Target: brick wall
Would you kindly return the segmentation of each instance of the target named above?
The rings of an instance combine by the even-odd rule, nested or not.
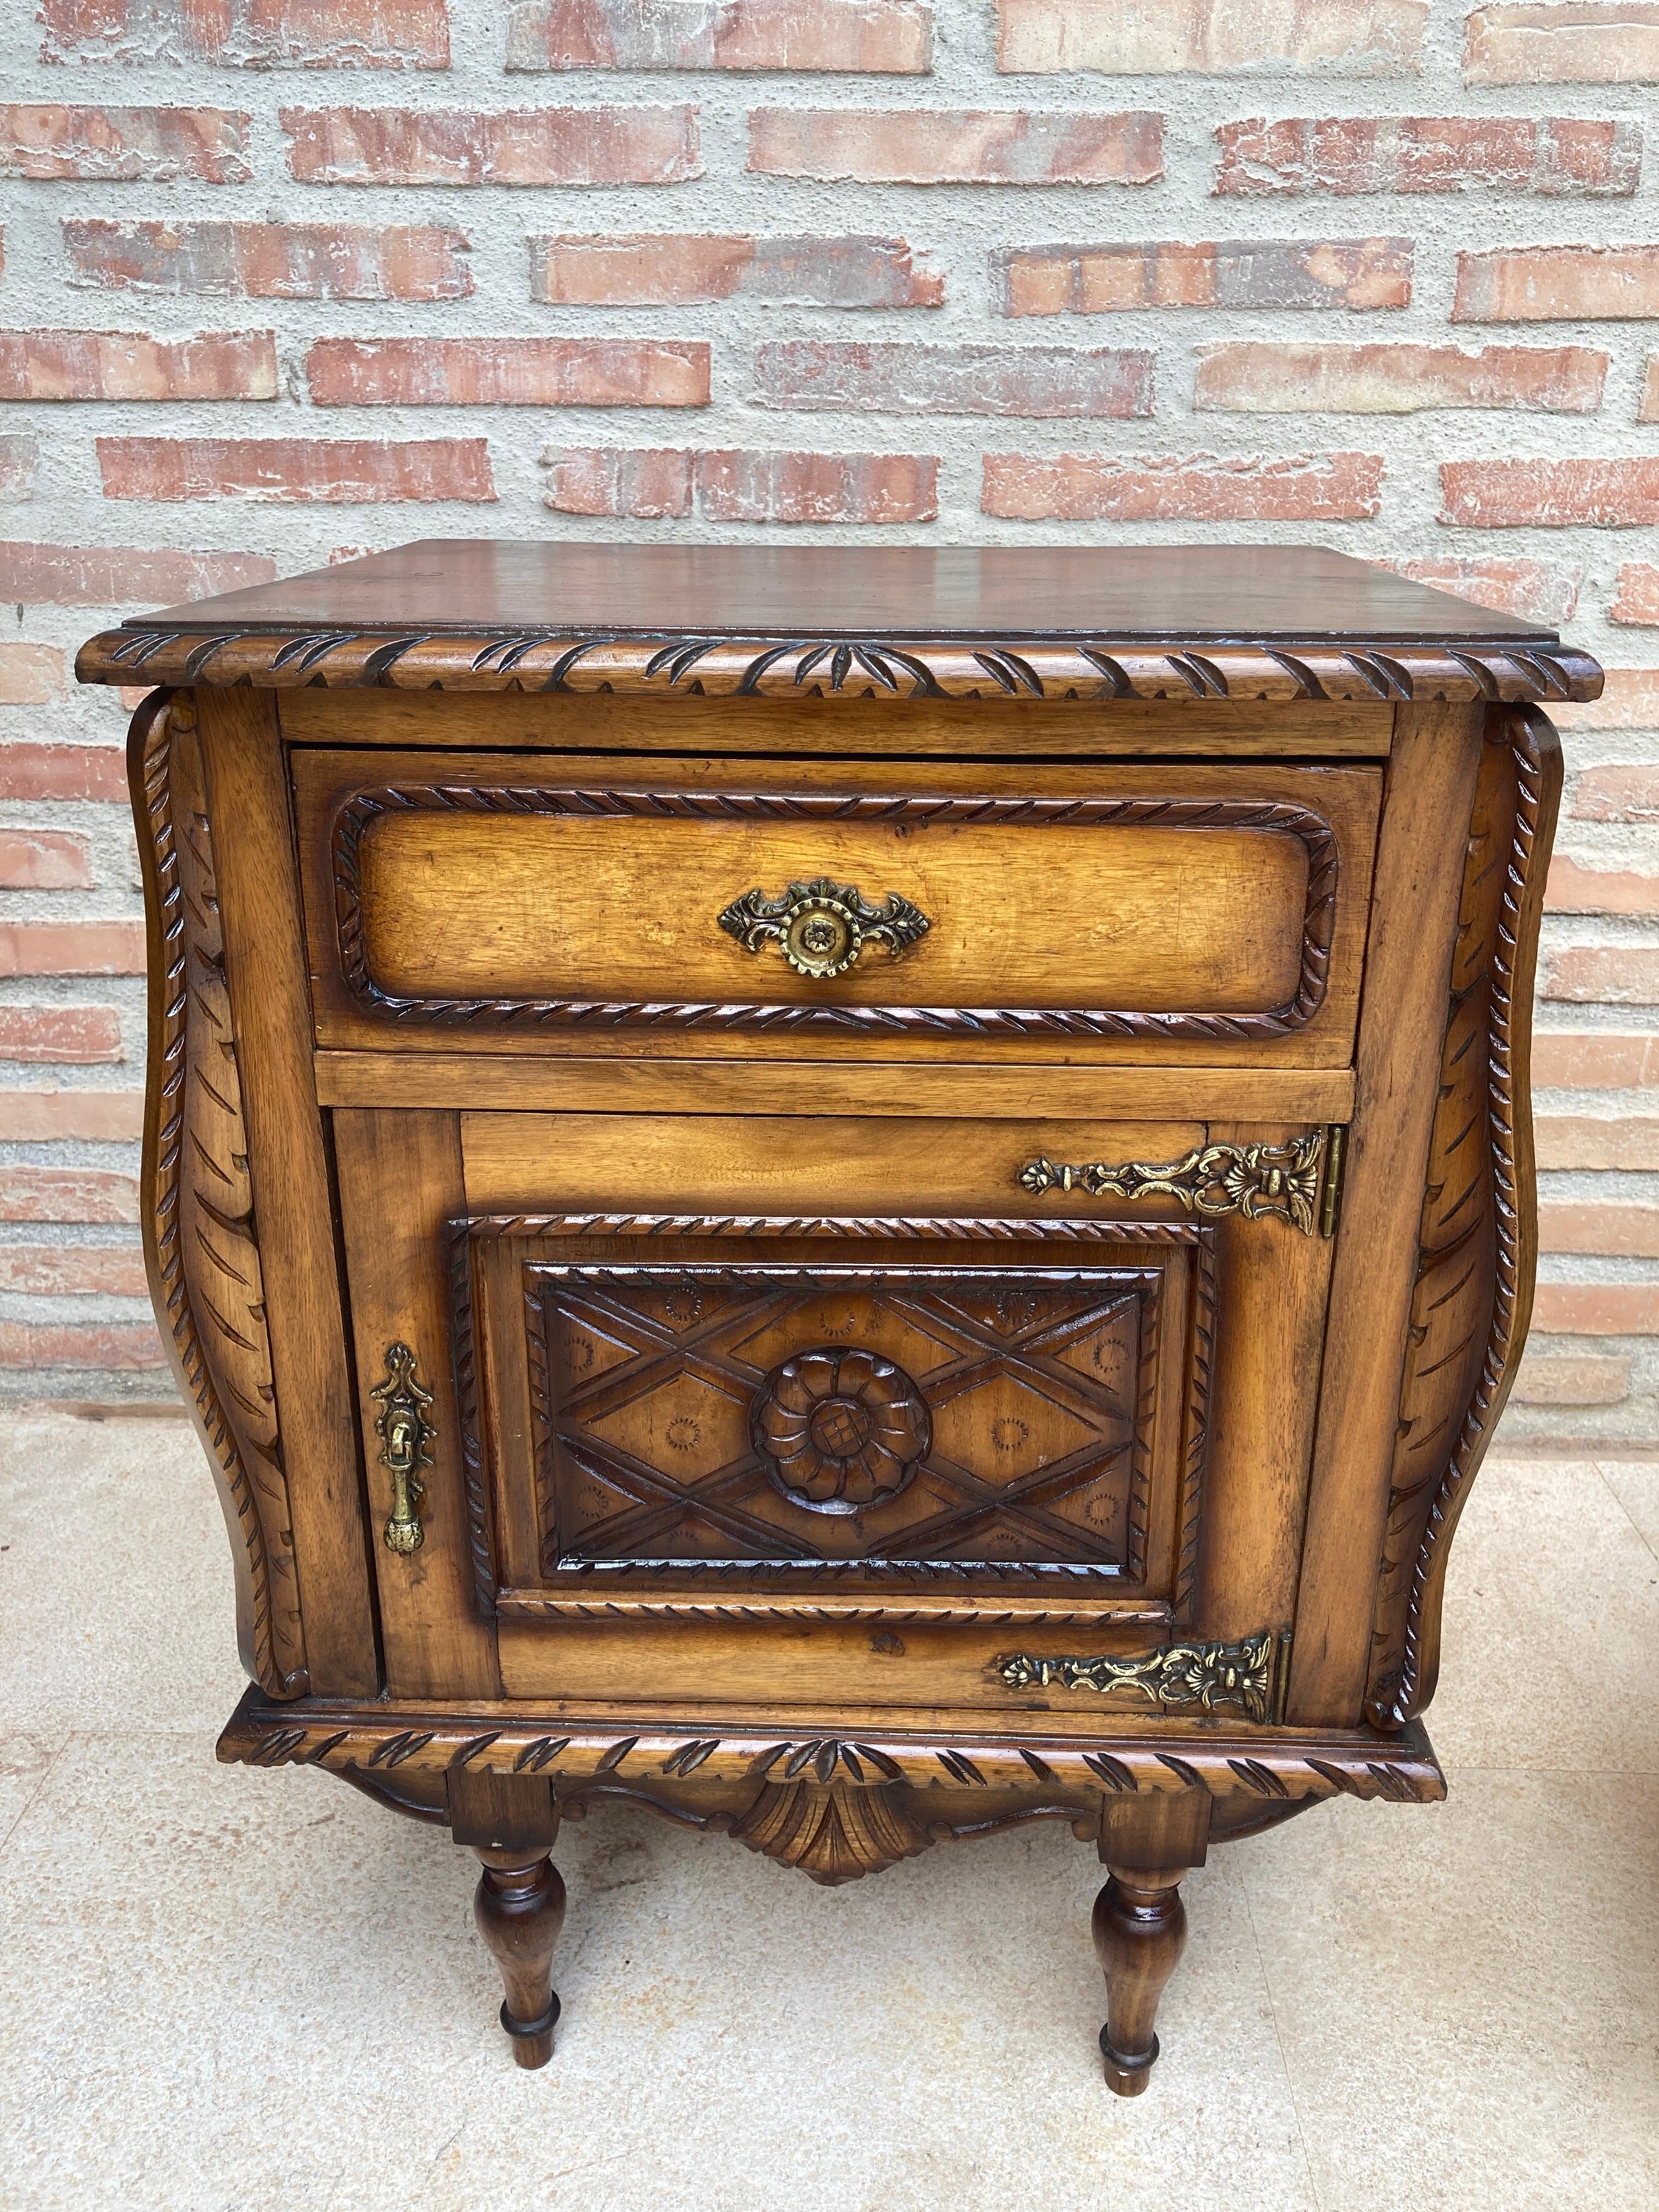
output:
[[[15,1389],[100,1397],[166,1387],[140,1279],[135,1181],[143,1045],[139,902],[120,778],[121,702],[70,687],[66,662],[81,636],[129,611],[426,534],[1022,542],[1316,540],[1570,628],[1614,670],[1604,701],[1569,718],[1571,786],[1546,934],[1540,1052],[1544,1280],[1516,1426],[1535,1434],[1659,1434],[1659,152],[1656,0],[1504,0],[1468,14],[1444,0],[46,0],[3,11],[0,122],[0,1372]]]

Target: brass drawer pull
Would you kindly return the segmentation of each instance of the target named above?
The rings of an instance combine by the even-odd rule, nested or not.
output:
[[[801,975],[818,981],[836,977],[852,969],[866,943],[881,943],[895,956],[922,936],[932,926],[927,916],[898,893],[890,893],[878,907],[866,900],[858,889],[823,878],[790,884],[781,896],[772,899],[757,887],[733,901],[719,915],[719,925],[753,954],[775,939],[787,962]]]
[[[433,1465],[430,1447],[438,1432],[423,1411],[433,1403],[432,1394],[418,1383],[414,1374],[416,1354],[405,1345],[399,1341],[389,1346],[386,1357],[387,1380],[374,1387],[371,1395],[383,1403],[374,1423],[374,1432],[383,1441],[379,1460],[392,1474],[393,1508],[383,1530],[384,1542],[391,1551],[406,1556],[419,1548],[425,1536],[421,1515],[425,1487],[420,1471]]]
[[[1080,1190],[1094,1196],[1112,1195],[1131,1200],[1163,1196],[1176,1199],[1187,1211],[1215,1217],[1238,1211],[1249,1219],[1268,1215],[1287,1220],[1309,1235],[1315,1233],[1322,1173],[1326,1152],[1326,1131],[1316,1129],[1283,1145],[1218,1143],[1194,1150],[1179,1161],[1152,1164],[1144,1163],[1057,1164],[1042,1157],[1030,1162],[1018,1172],[1019,1183],[1031,1194]]]
[[[1265,1632],[1237,1643],[1202,1642],[1172,1644],[1148,1653],[1120,1657],[1109,1655],[1044,1656],[1022,1652],[1000,1656],[992,1663],[1007,1687],[1017,1690],[1058,1685],[1067,1689],[1089,1688],[1105,1694],[1119,1689],[1134,1690],[1165,1710],[1199,1706],[1207,1713],[1220,1705],[1237,1705],[1255,1723],[1273,1724],[1281,1722],[1288,1674],[1290,1634]]]

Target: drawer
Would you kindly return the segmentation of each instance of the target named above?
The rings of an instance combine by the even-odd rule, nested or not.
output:
[[[832,765],[392,752],[298,750],[293,756],[319,1041],[327,1046],[635,1053],[647,1035],[653,1052],[988,1056],[1009,1051],[1345,1066],[1351,1053],[1381,774],[1376,767]]]
[[[441,1398],[428,1534],[415,1560],[380,1556],[390,1672],[401,1670],[400,1608],[421,1605],[420,1654],[458,1631],[431,1607],[452,1571],[457,1612],[493,1623],[505,1693],[579,1701],[641,1695],[692,1701],[756,1694],[769,1677],[779,1697],[1024,1708],[1093,1699],[1109,1684],[1060,1688],[1011,1662],[1130,1653],[1181,1636],[1278,1639],[1291,1619],[1313,1393],[1252,1387],[1269,1364],[1316,1373],[1331,1247],[1318,1232],[1324,1132],[1174,1123],[933,1121],[512,1114],[447,1116],[354,1109],[335,1116],[343,1190],[386,1187],[367,1170],[403,1157],[458,1162],[445,1215],[410,1237],[394,1195],[374,1218],[346,1217],[347,1255],[365,1394],[381,1389],[382,1346],[408,1343]]]

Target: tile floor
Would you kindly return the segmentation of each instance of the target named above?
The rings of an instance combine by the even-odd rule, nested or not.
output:
[[[1434,1735],[1451,1774],[1449,1802],[1431,1809],[1340,1802],[1218,1856],[1188,1882],[1192,1938],[1160,2020],[1166,2053],[1146,2098],[1126,2104],[1103,2090],[1094,2043],[1103,2006],[1086,1926],[1099,1872],[1062,1827],[1040,1827],[928,1853],[874,1880],[829,1893],[738,1849],[621,1808],[567,1827],[558,1853],[572,1899],[557,1978],[566,2011],[553,2066],[521,2075],[494,2025],[495,1972],[470,1925],[471,1858],[319,1773],[218,1767],[213,1736],[239,1694],[222,1530],[198,1448],[183,1424],[28,1416],[0,1424],[0,2205],[230,2212],[478,2212],[566,2203],[584,2212],[1655,2212],[1659,2172],[1659,1466],[1503,1462],[1484,1471],[1458,1538]]]

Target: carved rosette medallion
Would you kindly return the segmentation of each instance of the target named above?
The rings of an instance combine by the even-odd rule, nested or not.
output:
[[[797,1355],[774,1370],[761,1388],[750,1415],[751,1440],[777,1486],[791,1501],[813,1510],[845,1514],[900,1492],[931,1444],[931,1419],[919,1386],[896,1364],[870,1352],[821,1347]]]

